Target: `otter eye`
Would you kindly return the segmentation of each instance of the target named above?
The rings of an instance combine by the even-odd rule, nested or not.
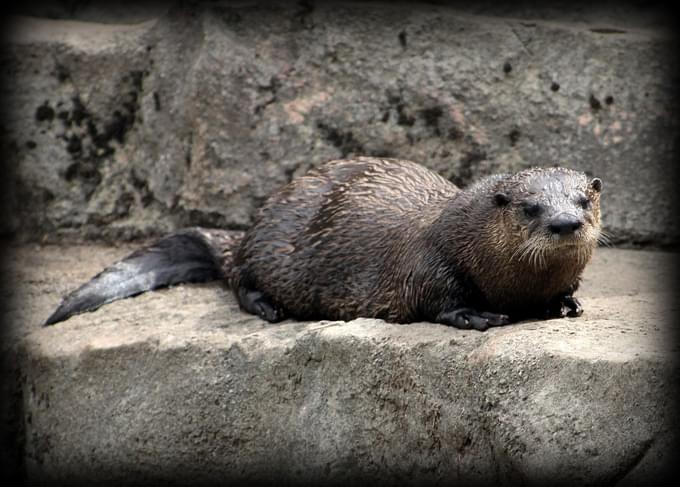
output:
[[[494,200],[496,205],[499,206],[503,206],[507,205],[510,201],[510,197],[505,193],[499,192],[494,195]]]
[[[601,192],[602,188],[602,183],[601,179],[597,178],[594,178],[590,183],[590,188],[594,191],[598,193]]]
[[[578,202],[581,207],[581,208],[586,210],[591,208],[592,204],[590,199],[584,196],[583,196],[579,198]]]
[[[523,208],[524,214],[528,217],[534,217],[538,216],[541,212],[542,210],[541,206],[537,203],[528,203],[523,206]]]

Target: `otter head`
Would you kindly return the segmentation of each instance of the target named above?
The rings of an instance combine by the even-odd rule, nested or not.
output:
[[[568,260],[585,266],[601,237],[600,226],[600,194],[603,182],[597,178],[589,179],[584,173],[563,168],[535,168],[520,172],[499,182],[493,195],[493,203],[501,214],[503,234],[495,237],[503,239],[511,260],[527,262],[535,269],[543,268],[551,262]]]

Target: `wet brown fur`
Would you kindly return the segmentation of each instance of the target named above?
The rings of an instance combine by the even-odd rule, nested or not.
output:
[[[432,321],[463,328],[482,330],[526,317],[579,316],[583,310],[574,296],[581,274],[601,236],[599,225],[600,179],[587,180],[585,174],[561,168],[536,169],[488,177],[463,190],[424,167],[409,161],[360,157],[355,159],[332,161],[296,179],[271,196],[259,211],[253,226],[243,234],[198,227],[179,230],[109,266],[66,296],[44,324],[53,325],[75,314],[94,310],[107,303],[180,282],[203,282],[223,277],[233,288],[241,308],[274,323],[285,318],[350,320],[359,317],[378,317],[394,322]]]
[[[464,307],[519,317],[541,315],[552,300],[573,293],[599,239],[599,187],[596,191],[583,173],[562,168],[532,169],[512,175],[493,175],[463,190],[425,167],[406,160],[363,158],[332,161],[296,179],[268,199],[231,258],[224,263],[234,289],[256,290],[288,316],[300,319],[351,319],[359,317],[379,317],[393,322],[436,321],[443,311]],[[567,209],[576,214],[574,194],[586,194],[593,206],[582,213],[585,223],[572,239],[558,241],[541,230],[543,219],[527,219],[520,211],[528,199],[535,198],[551,211]],[[499,205],[494,198],[499,191],[509,197],[507,204]]]

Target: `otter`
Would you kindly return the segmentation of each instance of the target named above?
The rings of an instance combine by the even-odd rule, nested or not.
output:
[[[406,160],[359,157],[331,161],[293,180],[271,196],[259,210],[249,231],[238,233],[197,227],[181,230],[129,255],[65,297],[45,324],[53,324],[80,312],[91,311],[108,302],[172,284],[223,279],[228,283],[242,309],[273,323],[289,318],[301,320],[349,320],[360,317],[378,318],[397,323],[429,321],[464,329],[484,330],[529,318],[578,317],[584,310],[575,296],[584,269],[601,239],[600,226],[600,195],[603,181],[563,167],[531,168],[512,174],[493,174],[463,189],[423,166]]]

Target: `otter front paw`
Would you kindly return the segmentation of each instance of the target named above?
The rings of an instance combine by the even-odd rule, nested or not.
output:
[[[547,317],[550,318],[575,317],[580,317],[583,313],[583,309],[579,300],[571,295],[565,295],[557,298],[550,304],[547,310]]]
[[[462,329],[474,329],[483,331],[493,326],[502,326],[510,323],[509,317],[506,315],[487,312],[480,312],[470,308],[459,308],[454,310],[443,312],[439,314],[436,321],[440,323]]]

